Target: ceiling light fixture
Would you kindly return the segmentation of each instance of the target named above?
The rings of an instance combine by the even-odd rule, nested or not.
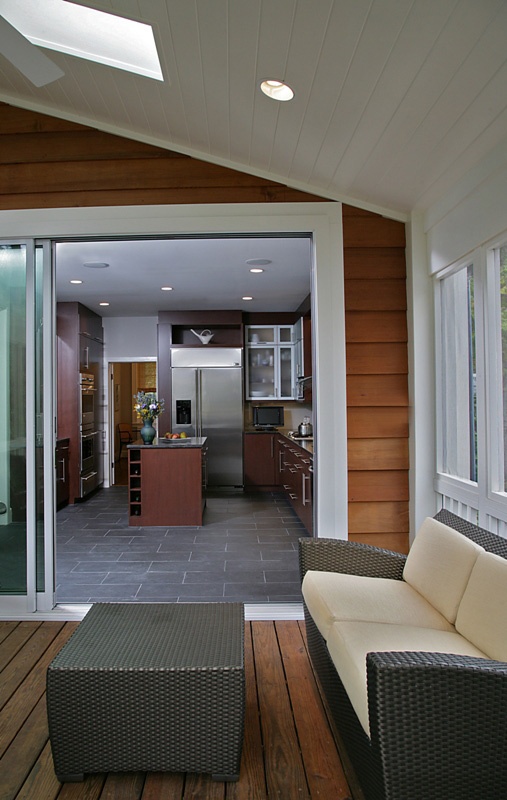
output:
[[[243,295],[242,300],[246,301],[250,301],[254,299],[253,298],[252,296],[244,296]]]
[[[90,261],[92,262],[84,262],[83,265],[85,268],[100,269],[108,268],[109,264],[105,262],[96,262]]]
[[[251,267],[250,272],[256,274],[262,273],[265,271],[261,268],[252,268]]]
[[[83,283],[83,281],[78,279],[72,279],[71,278],[70,283],[75,285],[79,285]]]
[[[173,287],[169,286],[162,286],[161,289],[163,291],[172,291],[173,289]]]
[[[105,307],[109,306],[110,304],[109,302],[103,301],[104,302],[100,302],[99,305]]]
[[[294,98],[294,91],[284,82],[272,79],[268,79],[261,82],[260,86],[261,90],[264,94],[272,99],[277,100],[282,102],[289,101]]]

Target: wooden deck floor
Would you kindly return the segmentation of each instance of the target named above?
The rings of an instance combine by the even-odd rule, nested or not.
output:
[[[268,797],[283,800],[311,800],[318,797],[327,800],[347,800],[352,797],[332,735],[307,654],[303,623],[295,621],[271,622],[246,622],[246,674],[247,696],[245,735],[240,778],[237,783],[214,783],[208,776],[170,773],[113,773],[87,776],[83,783],[61,785],[54,775],[47,723],[45,690],[46,668],[76,627],[74,622],[0,622],[0,800],[153,800],[263,800]]]

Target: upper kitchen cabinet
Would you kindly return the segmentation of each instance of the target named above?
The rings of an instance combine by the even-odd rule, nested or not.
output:
[[[246,364],[246,399],[264,400],[281,399],[294,399],[296,391],[296,381],[294,353],[293,330],[293,325],[276,325],[270,326],[250,325],[245,328],[247,353]]]
[[[294,355],[296,379],[296,399],[307,402],[311,402],[312,394],[312,354],[311,331],[311,320],[310,316],[303,316],[294,324]]]

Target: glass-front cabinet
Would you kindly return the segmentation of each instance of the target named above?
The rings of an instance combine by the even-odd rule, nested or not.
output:
[[[295,377],[293,331],[293,325],[256,326],[246,326],[246,348],[247,352],[246,367],[246,399],[293,399],[295,395]]]

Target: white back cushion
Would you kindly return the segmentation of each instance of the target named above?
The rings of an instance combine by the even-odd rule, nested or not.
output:
[[[493,659],[507,662],[507,560],[497,555],[485,551],[479,555],[471,574],[458,611],[456,622],[456,629],[471,642]]]
[[[400,580],[307,570],[302,585],[302,593],[309,612],[323,637],[327,640],[329,629],[334,621],[364,621],[411,625],[446,630],[453,630],[453,626],[418,592],[405,581]]]
[[[416,536],[408,555],[403,574],[404,579],[442,614],[450,623],[454,624],[460,602],[478,554],[484,552],[483,548],[453,529],[431,518],[426,518]]]

